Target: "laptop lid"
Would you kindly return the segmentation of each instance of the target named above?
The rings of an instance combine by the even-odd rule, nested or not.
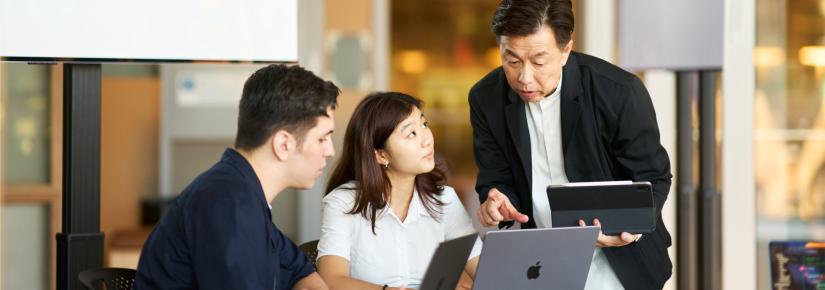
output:
[[[492,231],[485,236],[474,285],[473,290],[493,290],[580,289],[584,289],[599,231],[598,227],[590,226],[587,227],[553,228]]]
[[[464,269],[471,251],[476,241],[478,235],[474,233],[469,235],[447,241],[441,243],[434,253],[423,279],[419,287],[420,290],[454,290]]]

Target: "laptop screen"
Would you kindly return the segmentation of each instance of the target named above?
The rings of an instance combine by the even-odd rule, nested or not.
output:
[[[771,280],[772,289],[781,290],[812,289],[825,289],[825,242],[807,242],[803,241],[781,242],[770,242]]]

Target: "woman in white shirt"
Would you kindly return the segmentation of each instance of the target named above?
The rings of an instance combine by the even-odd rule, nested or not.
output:
[[[418,288],[438,243],[476,232],[470,218],[453,189],[445,185],[445,173],[435,165],[433,136],[420,109],[421,101],[406,94],[389,92],[371,94],[358,105],[346,130],[342,157],[332,173],[328,186],[328,193],[323,200],[323,220],[321,237],[318,247],[318,272],[333,290],[371,290]],[[477,243],[464,270],[473,278],[481,246]]]

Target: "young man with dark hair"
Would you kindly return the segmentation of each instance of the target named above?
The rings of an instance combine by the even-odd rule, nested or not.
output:
[[[653,184],[657,214],[656,231],[643,236],[624,233],[618,236],[599,235],[585,289],[661,289],[672,273],[672,265],[667,253],[671,238],[661,219],[661,211],[672,183],[668,155],[661,145],[658,126],[650,97],[643,84],[636,76],[598,58],[571,51],[574,20],[571,0],[503,0],[493,16],[492,28],[500,47],[502,65],[477,82],[469,92],[475,159],[479,169],[476,188],[482,204],[478,212],[479,221],[486,227],[516,220],[526,228],[553,226],[545,187],[572,182],[620,180],[648,181]],[[598,220],[580,221],[580,225],[589,224],[601,225]]]
[[[177,198],[150,235],[142,250],[136,278],[136,289],[328,289],[308,259],[272,222],[270,203],[282,191],[288,188],[310,189],[334,152],[330,137],[334,128],[333,115],[339,90],[336,86],[297,66],[271,65],[256,71],[245,83],[239,107],[238,128],[234,149],[227,149],[219,162],[196,178]]]

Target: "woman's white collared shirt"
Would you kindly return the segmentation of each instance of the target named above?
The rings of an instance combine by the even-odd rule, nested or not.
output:
[[[421,282],[433,254],[439,243],[476,232],[467,213],[453,188],[445,186],[439,199],[446,204],[440,209],[441,215],[435,219],[427,210],[416,191],[413,195],[406,219],[402,222],[388,206],[377,214],[375,231],[373,235],[370,221],[359,214],[347,214],[352,210],[355,203],[355,191],[351,182],[337,188],[323,198],[323,216],[321,236],[318,248],[318,258],[329,255],[339,256],[349,261],[350,277],[356,279],[379,285],[402,286],[417,288]],[[481,243],[477,242],[471,253],[470,258],[478,256],[481,250]]]

